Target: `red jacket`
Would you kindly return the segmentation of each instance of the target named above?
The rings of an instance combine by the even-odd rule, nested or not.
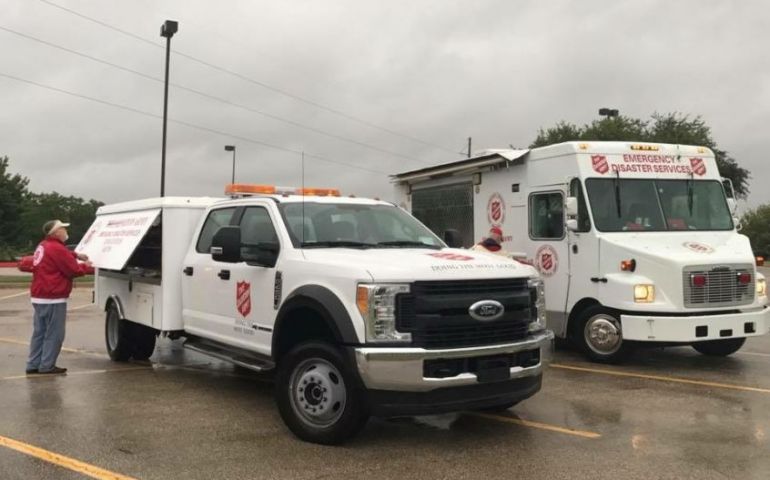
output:
[[[86,265],[78,262],[75,253],[68,250],[64,244],[57,238],[48,236],[40,243],[35,251],[33,265],[33,279],[30,290],[31,297],[39,299],[68,299],[72,289],[72,278],[87,274]]]

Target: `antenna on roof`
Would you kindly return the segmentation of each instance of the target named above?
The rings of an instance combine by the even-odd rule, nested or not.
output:
[[[305,160],[304,149],[301,154],[301,174],[302,198],[302,213],[301,236],[301,247],[304,248],[305,238],[305,191]]]

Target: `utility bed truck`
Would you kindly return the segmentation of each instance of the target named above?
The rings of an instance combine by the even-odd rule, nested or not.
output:
[[[452,246],[470,246],[494,226],[500,226],[505,234],[503,246],[522,262],[536,266],[546,285],[548,322],[555,335],[579,345],[591,359],[601,362],[617,362],[638,342],[666,345],[690,345],[705,355],[728,355],[740,349],[747,337],[767,334],[770,329],[765,280],[757,270],[748,238],[736,231],[735,203],[730,182],[721,179],[712,151],[705,147],[627,142],[570,142],[529,150],[487,150],[473,158],[394,175],[399,203],[435,232],[449,231]]]
[[[540,390],[543,364],[554,335],[545,329],[544,292],[538,274],[531,266],[450,248],[411,215],[387,202],[358,198],[340,198],[338,191],[326,189],[296,189],[244,184],[227,186],[228,198],[156,198],[103,206],[76,251],[87,253],[97,267],[95,301],[105,312],[106,349],[113,360],[146,359],[152,355],[157,335],[184,339],[184,346],[256,371],[275,370],[276,396],[280,414],[291,431],[304,440],[328,444],[340,443],[357,432],[370,415],[385,416],[429,414],[469,409],[507,408]]]

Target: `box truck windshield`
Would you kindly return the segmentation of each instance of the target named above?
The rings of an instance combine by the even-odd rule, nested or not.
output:
[[[719,181],[698,180],[623,179],[611,178],[591,178],[586,180],[586,188],[595,224],[598,230],[606,232],[635,231],[721,231],[733,229],[733,223],[722,185]]]

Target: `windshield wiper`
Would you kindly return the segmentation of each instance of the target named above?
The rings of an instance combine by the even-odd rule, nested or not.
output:
[[[379,242],[376,244],[377,246],[396,247],[413,247],[435,249],[440,249],[441,247],[437,245],[428,244],[420,241],[398,240],[400,241],[389,241]]]
[[[355,241],[339,240],[334,241],[327,241],[309,242],[305,242],[301,243],[301,247],[306,248],[329,248],[338,247],[361,248],[370,248],[376,246],[376,244]]]

